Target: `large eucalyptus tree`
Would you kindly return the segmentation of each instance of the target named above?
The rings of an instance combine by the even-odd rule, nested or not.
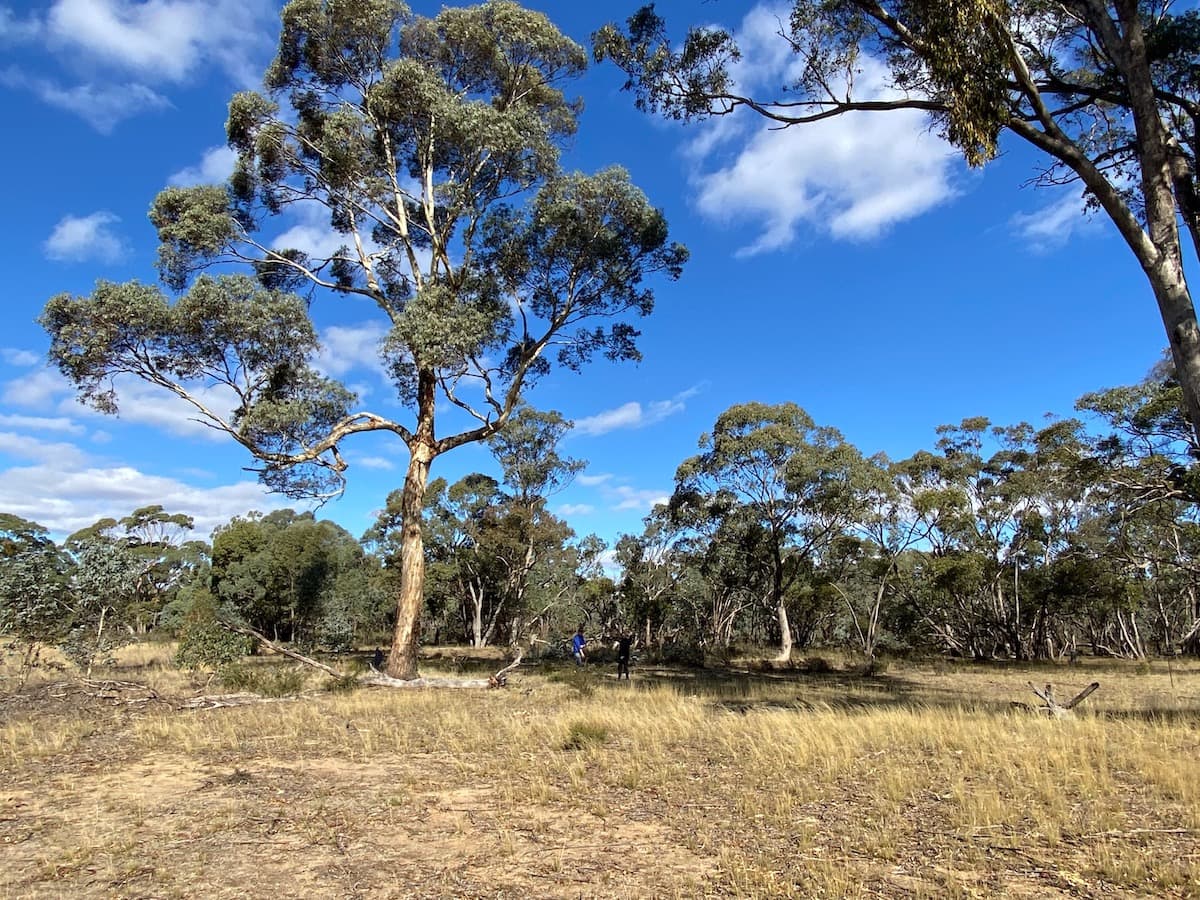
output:
[[[239,159],[228,185],[167,189],[154,200],[150,215],[161,239],[158,266],[166,285],[183,294],[172,303],[157,286],[102,283],[88,297],[56,296],[41,317],[52,338],[52,357],[85,399],[104,411],[116,411],[114,378],[129,374],[158,385],[193,405],[202,421],[232,436],[258,459],[265,483],[298,496],[338,491],[347,465],[340,447],[361,431],[399,435],[410,452],[404,487],[398,615],[386,671],[397,678],[415,678],[424,571],[420,514],[432,460],[456,447],[491,437],[506,423],[531,380],[557,363],[576,370],[597,352],[613,360],[638,359],[633,317],[650,313],[654,296],[643,280],[655,272],[677,278],[687,251],[669,241],[664,218],[618,168],[590,175],[564,173],[559,154],[574,133],[581,104],[564,96],[563,85],[585,69],[586,53],[541,15],[502,0],[422,18],[397,0],[292,0],[283,9],[279,50],[265,77],[266,93],[239,92],[230,103],[226,134]],[[381,361],[414,418],[407,423],[361,408],[351,390],[318,372],[311,362],[319,342],[308,304],[364,304],[381,314],[388,331],[380,346]],[[293,208],[320,209],[341,246],[321,258],[273,242],[269,222]],[[214,385],[225,391],[226,408],[210,400]],[[228,274],[233,263],[250,274]]]
[[[724,115],[745,107],[781,127],[802,126],[836,116],[915,109],[926,112],[944,137],[974,166],[993,158],[1005,131],[1034,146],[1049,159],[1039,183],[1081,183],[1089,202],[1110,219],[1143,270],[1154,295],[1170,345],[1193,433],[1200,438],[1200,328],[1185,274],[1181,222],[1194,257],[1200,250],[1200,201],[1196,160],[1200,147],[1200,12],[1172,0],[792,0],[778,31],[779,40],[795,54],[794,77],[775,95],[749,96],[733,77],[740,50],[728,31],[694,26],[683,41],[672,41],[652,4],[631,15],[624,29],[607,25],[594,36],[596,58],[610,58],[627,73],[640,107],[678,118]],[[855,81],[868,55],[884,63],[890,75],[885,95],[863,96]]]

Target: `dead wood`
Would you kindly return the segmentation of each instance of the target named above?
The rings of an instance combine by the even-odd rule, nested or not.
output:
[[[510,664],[489,677],[487,685],[491,688],[498,688],[507,686],[507,677],[508,673],[518,668],[521,663],[523,656],[523,651],[519,650],[515,658]]]
[[[371,667],[370,675],[357,677],[345,674],[330,666],[277,643],[250,627],[222,621],[221,626],[231,631],[252,637],[273,651],[311,667],[339,680],[353,680],[360,684],[396,688],[441,688],[464,689],[498,688],[506,686],[508,673],[517,668],[522,661],[523,653],[519,651],[515,659],[508,665],[486,679],[422,678],[406,680],[393,678]]]
[[[1046,684],[1044,690],[1039,690],[1032,682],[1028,682],[1029,687],[1036,696],[1043,701],[1044,705],[1038,709],[1056,718],[1063,718],[1071,716],[1075,707],[1088,697],[1100,687],[1099,682],[1093,682],[1068,702],[1061,705],[1055,698],[1052,684]]]
[[[273,651],[321,671],[337,679],[342,680],[348,677],[333,667],[276,643],[252,628],[242,625],[238,625],[225,621],[219,621],[220,625],[230,631],[252,637]]]
[[[374,670],[371,674],[358,679],[360,684],[393,688],[412,688],[416,689],[425,688],[480,689],[489,687],[489,680],[480,678],[475,679],[435,678],[423,677],[407,680],[394,678]]]
[[[176,709],[214,709],[243,706],[264,703],[272,703],[289,702],[299,699],[299,695],[287,697],[267,697],[250,693],[236,693],[221,695],[205,695],[181,701],[176,704]]]

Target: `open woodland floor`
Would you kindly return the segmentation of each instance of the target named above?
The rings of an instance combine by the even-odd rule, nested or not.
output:
[[[630,684],[616,683],[611,671],[522,667],[500,691],[323,690],[316,677],[301,698],[229,708],[180,708],[190,696],[220,692],[166,666],[167,649],[150,645],[127,651],[119,667],[94,674],[91,686],[40,671],[17,693],[15,678],[0,682],[0,897],[290,898],[391,897],[1200,897],[1200,665],[1194,662],[1127,664],[1086,661],[1078,667],[905,663],[879,675],[637,669]],[[1026,681],[1053,682],[1066,698],[1095,679],[1102,685],[1073,719],[1053,720],[1009,703],[1036,702]],[[102,688],[101,679],[140,682],[159,694]],[[427,671],[470,667],[444,659],[426,662]]]

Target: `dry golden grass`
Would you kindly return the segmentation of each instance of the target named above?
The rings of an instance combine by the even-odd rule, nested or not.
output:
[[[905,666],[875,677],[636,670],[631,685],[596,671],[522,669],[504,692],[322,691],[319,679],[299,700],[230,708],[186,711],[166,701],[131,704],[96,698],[60,680],[40,678],[0,706],[0,897],[533,897],[1200,897],[1200,665],[1156,662],[1150,667],[1098,663],[1075,668],[950,665]],[[203,686],[164,665],[160,650],[132,647],[107,677],[152,684],[163,697],[184,698]],[[1054,681],[1062,695],[1094,679],[1103,685],[1074,720],[1053,720],[1010,706],[1012,700],[1036,702],[1024,683]]]

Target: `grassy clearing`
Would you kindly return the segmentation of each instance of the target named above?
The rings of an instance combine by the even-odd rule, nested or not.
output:
[[[893,665],[885,675],[647,671],[620,685],[606,672],[546,669],[520,671],[505,692],[323,691],[315,678],[300,699],[227,709],[180,710],[166,703],[114,704],[41,678],[0,708],[0,897],[110,896],[455,897],[467,896],[1020,897],[1200,896],[1200,665],[1154,663],[1150,668],[1103,664],[1068,668]],[[1008,704],[1034,700],[1024,683],[1053,681],[1063,695],[1095,679],[1103,684],[1076,719],[1054,722]],[[151,683],[165,696],[183,697],[200,687],[142,647],[104,676]],[[461,658],[434,662],[461,670]]]

